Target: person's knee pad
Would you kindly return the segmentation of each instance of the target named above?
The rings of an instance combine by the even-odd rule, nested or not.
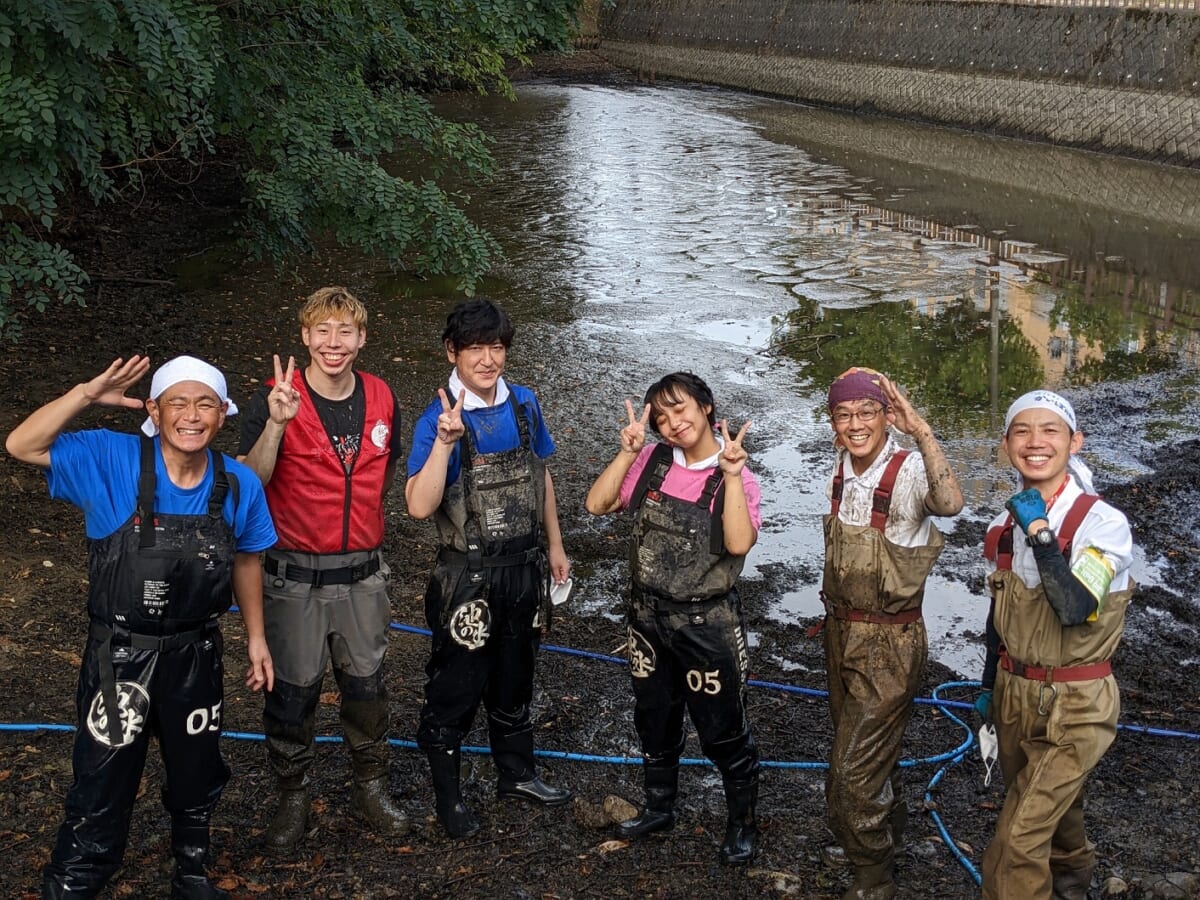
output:
[[[319,680],[312,685],[304,686],[295,685],[276,679],[273,690],[266,693],[264,705],[264,715],[291,726],[299,726],[314,716],[320,697],[321,684]]]

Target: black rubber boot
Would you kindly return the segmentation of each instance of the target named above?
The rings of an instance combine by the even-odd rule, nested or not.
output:
[[[306,836],[308,829],[310,809],[310,797],[305,778],[280,780],[277,807],[264,835],[264,850],[270,854],[277,855],[285,855],[294,851]]]
[[[407,817],[394,803],[390,795],[389,778],[386,774],[372,779],[360,780],[356,777],[352,787],[351,804],[355,816],[366,823],[375,833],[386,836],[401,836],[409,832],[409,823]]]
[[[721,863],[732,865],[743,865],[748,863],[756,856],[758,833],[756,815],[757,793],[757,778],[747,781],[726,780],[724,784],[728,810],[726,834],[720,850]]]
[[[618,836],[635,840],[655,832],[670,830],[677,823],[674,808],[678,785],[678,765],[673,765],[668,767],[644,766],[644,781],[646,801],[643,811],[637,817],[621,822],[617,827]]]
[[[172,852],[176,862],[176,869],[171,882],[171,900],[228,900],[230,894],[211,883],[204,867],[209,848],[210,836],[208,824],[192,821],[185,824],[172,823]]]
[[[447,834],[453,838],[465,838],[477,833],[480,827],[478,820],[464,802],[460,790],[460,752],[458,748],[449,750],[433,749],[427,750],[435,796],[437,817]]]
[[[387,739],[389,716],[386,695],[379,672],[369,678],[357,678],[339,670],[334,672],[342,692],[340,718],[351,754],[354,779],[351,795],[351,807],[355,817],[364,822],[376,833],[385,836],[400,836],[409,832],[409,824],[406,816],[395,804],[390,795],[390,748]]]
[[[508,799],[520,799],[550,807],[566,804],[572,799],[573,793],[569,790],[552,786],[536,776],[526,781],[511,781],[500,775],[497,785],[497,797]]]
[[[1052,869],[1052,900],[1087,900],[1088,892],[1094,872],[1094,866],[1075,869]]]

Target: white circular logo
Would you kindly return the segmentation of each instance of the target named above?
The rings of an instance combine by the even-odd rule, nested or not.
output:
[[[86,719],[89,732],[96,741],[108,747],[122,747],[130,744],[143,729],[149,709],[150,699],[147,691],[141,683],[130,681],[118,681],[115,686],[118,699],[118,715],[121,732],[121,739],[119,743],[112,743],[109,731],[108,712],[105,707],[102,691],[97,691],[90,706]]]
[[[635,629],[629,626],[627,647],[629,656],[629,662],[632,676],[636,678],[646,678],[656,670],[656,653],[644,636]]]
[[[449,621],[449,632],[454,641],[469,650],[475,650],[483,647],[490,635],[491,615],[487,603],[481,599],[475,599],[456,608]]]
[[[390,432],[388,427],[382,420],[378,420],[373,427],[370,434],[371,442],[380,450],[386,448],[388,439]]]

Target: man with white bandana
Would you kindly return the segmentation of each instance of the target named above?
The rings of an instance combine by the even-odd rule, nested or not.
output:
[[[997,830],[983,858],[983,896],[992,900],[1085,900],[1095,867],[1095,853],[1083,827],[1083,785],[1115,737],[1120,698],[1110,662],[1123,632],[1125,612],[1135,587],[1129,571],[1132,560],[1132,537],[1126,516],[1097,497],[1088,467],[1076,456],[1084,441],[1071,404],[1057,393],[1039,389],[1019,397],[1007,411],[1002,448],[1020,477],[1021,487],[988,529],[983,555],[996,567],[988,580],[992,599],[987,621],[987,654],[977,710],[995,725],[1000,763],[1007,791]]]
[[[714,396],[706,383],[693,373],[679,372],[664,376],[646,391],[640,418],[627,399],[628,423],[621,429],[619,451],[588,492],[587,509],[598,516],[629,509],[635,515],[630,549],[631,587],[628,615],[628,650],[635,703],[634,723],[642,746],[645,804],[640,814],[617,825],[619,836],[636,839],[674,827],[680,756],[686,741],[684,711],[691,717],[703,750],[722,775],[728,815],[719,857],[724,864],[747,865],[757,853],[757,807],[759,761],[744,705],[748,658],[743,614],[736,583],[761,526],[759,484],[746,465],[748,455],[743,444],[750,422],[731,437],[725,420],[717,423]],[[647,423],[663,441],[646,443]]]
[[[490,300],[476,298],[457,305],[450,314],[441,340],[452,369],[447,384],[415,423],[405,496],[410,514],[418,520],[433,517],[441,544],[425,597],[426,618],[433,635],[417,741],[429,758],[439,821],[450,837],[466,837],[480,829],[477,819],[462,799],[460,785],[460,746],[482,700],[486,709],[491,749],[498,776],[497,795],[552,807],[567,803],[572,792],[546,784],[536,773],[530,704],[549,579],[558,585],[566,581],[571,568],[563,547],[553,481],[545,461],[556,450],[534,393],[502,378],[514,329],[507,315]]]
[[[42,897],[95,897],[121,865],[151,733],[158,737],[165,773],[162,801],[171,816],[171,848],[177,864],[170,888],[172,898],[221,898],[230,896],[210,882],[204,869],[210,843],[210,819],[230,773],[219,750],[223,700],[223,639],[217,620],[237,599],[245,625],[250,665],[245,683],[254,690],[273,687],[273,667],[264,632],[258,556],[276,537],[259,480],[240,463],[208,449],[228,415],[237,413],[219,369],[187,355],[163,364],[153,377],[142,437],[105,430],[63,431],[72,419],[92,406],[140,409],[143,403],[126,395],[150,368],[147,357],[118,358],[102,373],[37,410],[9,434],[5,446],[14,457],[45,469],[50,495],[83,509],[89,550],[89,633],[80,668],[72,784],[66,798],[66,816],[43,874]]]
[[[386,381],[354,367],[367,338],[365,305],[345,287],[322,287],[307,298],[299,312],[301,338],[310,355],[308,365],[299,369],[290,357],[286,369],[275,355],[273,379],[252,396],[243,419],[239,454],[263,482],[280,539],[263,558],[265,628],[277,669],[277,686],[265,698],[263,716],[268,765],[276,778],[277,803],[264,835],[265,850],[276,855],[291,853],[308,834],[311,805],[309,771],[315,759],[315,721],[326,669],[331,666],[339,692],[339,712],[352,767],[350,812],[377,834],[394,837],[408,832],[408,819],[392,798],[390,783],[389,706],[383,671],[390,624],[389,569],[380,552],[384,536],[384,502],[402,451],[399,405]]]
[[[827,865],[853,865],[854,877],[842,900],[886,900],[895,896],[894,865],[907,819],[899,768],[902,740],[927,659],[927,637],[921,609],[926,579],[945,542],[930,517],[956,515],[964,504],[959,484],[930,427],[891,380],[870,368],[854,367],[841,374],[829,388],[828,407],[838,455],[828,489],[832,508],[824,520],[826,554],[821,596],[827,613],[823,626],[831,714],[835,730],[826,787],[829,823],[837,842],[822,853]],[[917,452],[901,449],[889,432],[891,426],[915,440]]]

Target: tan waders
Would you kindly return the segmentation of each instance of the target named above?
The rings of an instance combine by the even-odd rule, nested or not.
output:
[[[822,595],[826,606],[825,647],[831,712],[835,734],[826,786],[829,825],[856,877],[844,897],[880,900],[896,895],[893,874],[895,850],[901,839],[905,820],[898,768],[903,737],[927,659],[927,637],[920,610],[926,578],[945,542],[934,528],[927,545],[909,548],[892,543],[884,535],[881,522],[867,526],[846,525],[837,518],[836,511],[825,517],[826,559]],[[876,493],[891,502],[886,472]]]
[[[994,900],[1042,900],[1085,897],[1095,863],[1094,848],[1085,835],[1082,810],[1084,781],[1114,740],[1120,704],[1117,685],[1108,662],[1120,639],[1132,588],[1106,596],[1096,621],[1063,628],[1039,587],[1030,590],[1010,570],[998,569],[990,578],[996,628],[1004,645],[991,706],[998,738],[999,760],[1008,791],[993,840],[985,852],[982,869],[984,897]]]

